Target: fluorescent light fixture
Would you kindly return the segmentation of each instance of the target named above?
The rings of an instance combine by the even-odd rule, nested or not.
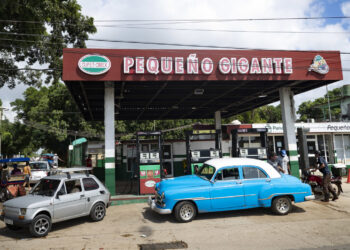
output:
[[[204,91],[204,89],[203,89],[197,88],[199,89],[195,89],[194,92],[195,95],[203,95]]]

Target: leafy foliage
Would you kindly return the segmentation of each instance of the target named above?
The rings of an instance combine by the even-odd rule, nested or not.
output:
[[[87,17],[82,15],[80,5],[74,0],[42,0],[38,1],[30,0],[2,0],[0,6],[0,15],[2,20],[0,24],[1,39],[0,40],[0,88],[7,84],[8,87],[13,88],[18,80],[30,85],[37,85],[41,81],[40,77],[40,73],[32,71],[22,71],[18,70],[18,63],[24,63],[30,66],[36,63],[43,64],[48,64],[50,71],[47,71],[46,83],[53,79],[57,83],[61,73],[63,48],[68,46],[81,48],[85,47],[85,41],[88,37],[88,33],[95,33],[96,29],[93,23],[93,18]]]
[[[307,101],[302,103],[299,107],[297,112],[300,116],[299,120],[306,122],[308,118],[309,119],[314,119],[317,121],[327,120],[329,117],[329,111],[328,107],[326,108],[322,108],[322,106],[327,105],[328,101],[327,94],[323,96],[325,97],[318,98],[313,101]],[[329,97],[330,102],[331,102],[338,99],[342,97],[341,88],[337,88],[331,91],[328,91]],[[331,115],[333,119],[339,119],[341,114],[341,109],[338,107],[331,107]]]
[[[282,122],[282,118],[280,105],[276,106],[269,105],[265,105],[265,106],[260,107],[250,111],[247,111],[241,114],[231,117],[231,121],[234,120],[238,120],[242,123],[248,124],[255,123],[275,123]]]
[[[65,85],[57,82],[49,87],[41,87],[37,89],[33,87],[29,87],[24,93],[24,99],[17,99],[10,104],[17,113],[17,118],[23,122],[22,126],[26,128],[18,135],[12,134],[13,138],[26,138],[30,143],[27,145],[33,145],[29,148],[35,151],[40,148],[44,148],[49,151],[59,153],[63,158],[66,154],[70,142],[74,140],[76,136],[88,136],[91,138],[98,137],[103,129],[101,123],[87,123],[82,117]]]

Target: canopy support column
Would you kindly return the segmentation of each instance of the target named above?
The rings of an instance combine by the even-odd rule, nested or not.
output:
[[[279,91],[281,106],[283,124],[284,138],[285,148],[289,157],[290,162],[291,174],[296,177],[300,177],[299,171],[299,167],[297,147],[296,141],[295,128],[295,114],[293,94],[290,87],[281,87]]]
[[[115,180],[115,105],[114,86],[114,82],[105,82],[104,92],[104,115],[105,137],[105,184],[109,191],[110,191],[111,195],[115,195],[116,191]]]
[[[216,138],[217,137],[215,140],[215,148],[220,150],[220,158],[222,158],[222,148],[221,150],[222,135],[221,130],[222,132],[222,126],[221,111],[217,111],[216,110],[214,119],[215,121]]]

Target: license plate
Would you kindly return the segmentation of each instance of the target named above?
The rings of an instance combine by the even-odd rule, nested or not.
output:
[[[8,224],[13,225],[13,220],[5,218],[4,221],[7,225]]]

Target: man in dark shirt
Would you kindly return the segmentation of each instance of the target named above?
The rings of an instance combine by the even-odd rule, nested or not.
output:
[[[321,201],[329,202],[329,192],[331,192],[333,196],[332,202],[333,201],[334,201],[339,198],[338,197],[336,193],[332,187],[330,182],[331,178],[331,173],[328,167],[328,165],[326,161],[321,155],[320,151],[316,151],[315,153],[317,168],[323,175],[323,185],[324,199]]]
[[[280,161],[278,161],[278,158],[276,153],[272,152],[269,153],[269,158],[267,162],[268,163],[275,168],[278,172],[282,172],[283,174],[283,169],[282,169]]]

